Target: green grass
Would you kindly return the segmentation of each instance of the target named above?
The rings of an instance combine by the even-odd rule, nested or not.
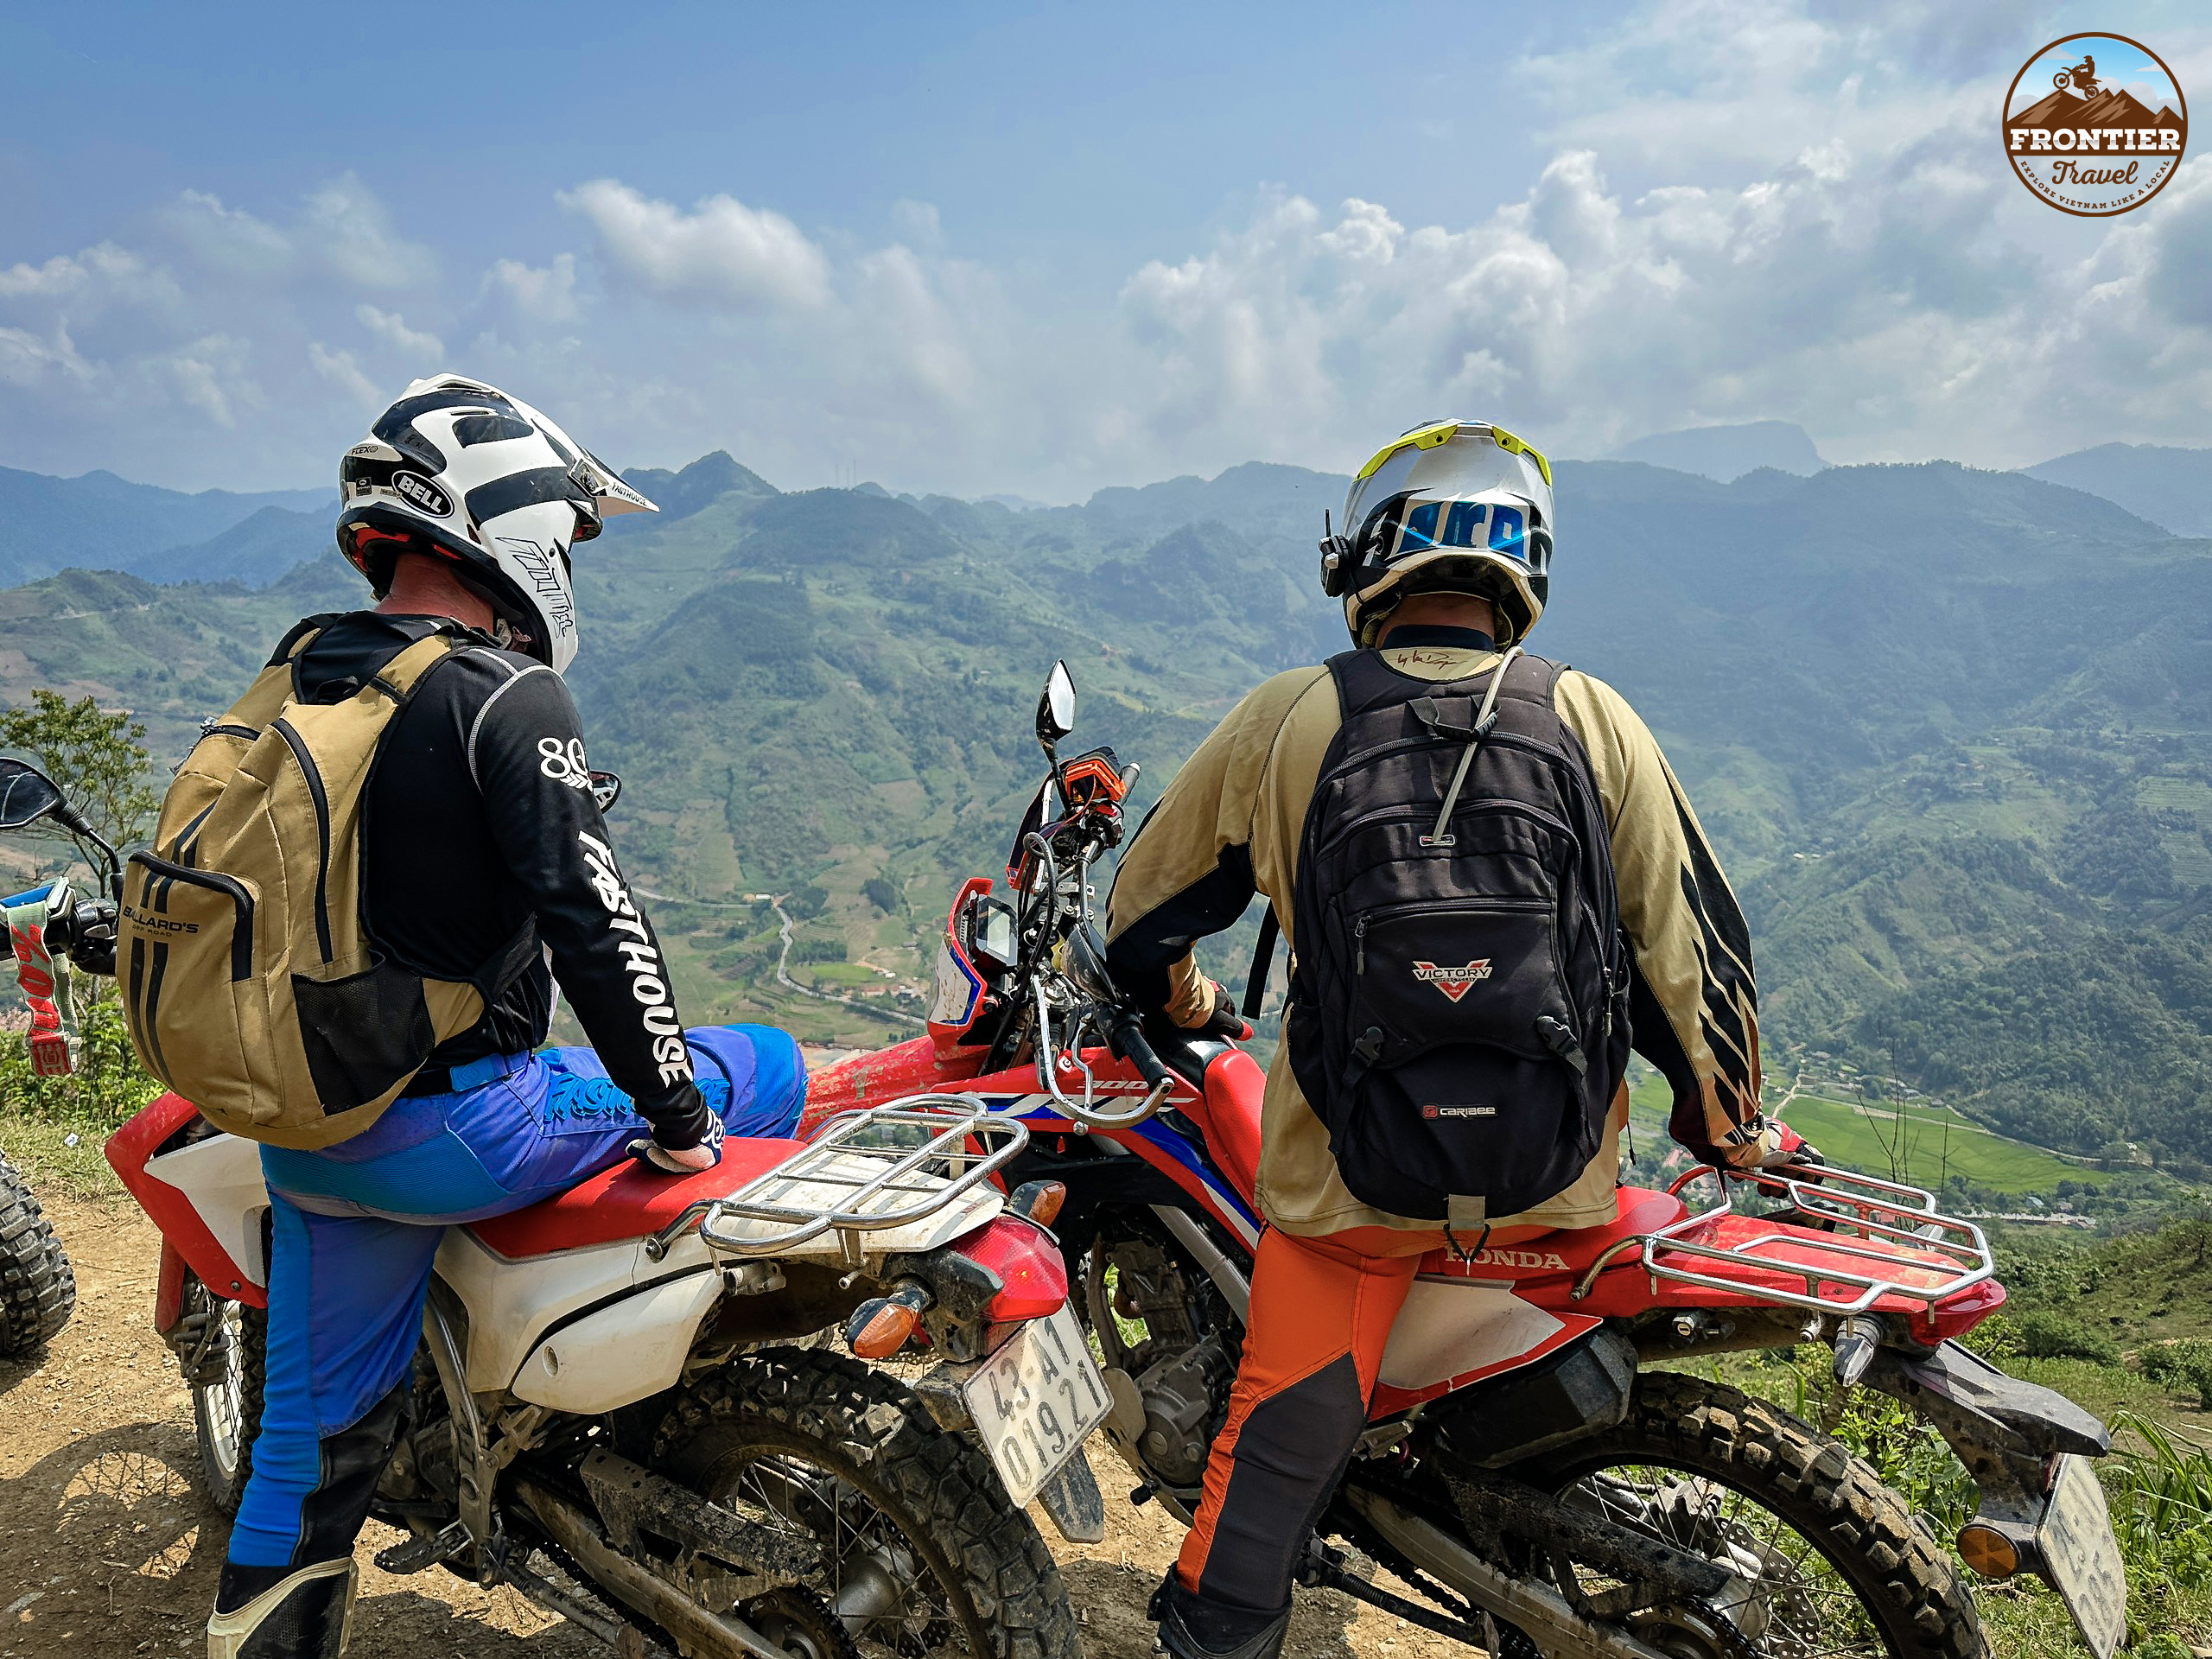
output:
[[[1933,1189],[1942,1188],[1949,1175],[1961,1175],[1973,1184],[2010,1194],[2051,1193],[2062,1179],[2084,1179],[2085,1169],[2044,1150],[1990,1134],[1948,1110],[1874,1104],[1862,1110],[1846,1102],[1799,1094],[1779,1115],[1829,1159],[1872,1173],[1895,1177]]]

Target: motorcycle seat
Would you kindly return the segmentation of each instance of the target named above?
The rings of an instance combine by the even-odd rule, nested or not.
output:
[[[500,1256],[514,1260],[638,1238],[664,1229],[694,1202],[726,1196],[794,1155],[804,1143],[792,1138],[733,1136],[725,1141],[721,1161],[714,1169],[677,1178],[656,1172],[627,1159],[558,1194],[521,1209],[468,1224],[477,1239]]]
[[[1540,1277],[1554,1274],[1580,1275],[1613,1246],[1681,1220],[1688,1212],[1679,1199],[1662,1191],[1630,1186],[1617,1188],[1615,1218],[1602,1225],[1567,1230],[1510,1226],[1491,1234],[1475,1262],[1464,1262],[1446,1249],[1422,1257],[1421,1273],[1430,1275],[1483,1276]]]

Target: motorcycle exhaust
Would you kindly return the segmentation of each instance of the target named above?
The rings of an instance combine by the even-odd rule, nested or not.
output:
[[[524,1472],[516,1477],[516,1495],[531,1516],[598,1586],[675,1638],[684,1653],[704,1656],[742,1652],[758,1659],[791,1659],[791,1655],[771,1643],[743,1619],[702,1609],[680,1589],[625,1555],[607,1542],[597,1522],[583,1510]]]

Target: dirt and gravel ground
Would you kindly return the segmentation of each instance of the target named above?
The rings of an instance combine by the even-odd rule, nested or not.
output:
[[[76,1267],[79,1305],[69,1327],[29,1364],[0,1361],[0,1656],[109,1659],[204,1651],[204,1623],[219,1572],[227,1529],[200,1494],[189,1401],[168,1353],[149,1326],[158,1246],[155,1230],[127,1199],[48,1190],[41,1195]],[[503,1589],[486,1592],[436,1569],[403,1580],[377,1572],[369,1558],[397,1535],[372,1522],[359,1549],[364,1580],[352,1652],[420,1659],[557,1659],[606,1654],[603,1645]],[[1179,1542],[1181,1530],[1156,1510],[1128,1507],[1126,1471],[1099,1443],[1092,1456],[1108,1495],[1109,1535],[1097,1547],[1068,1547],[1038,1517],[1062,1563],[1093,1659],[1147,1659],[1153,1646],[1144,1605]],[[1288,1649],[1294,1659],[1356,1654],[1362,1659],[1442,1659],[1451,1645],[1335,1594],[1302,1592]]]

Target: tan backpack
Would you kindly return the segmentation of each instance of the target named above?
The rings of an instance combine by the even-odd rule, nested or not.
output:
[[[162,804],[152,849],[130,857],[119,925],[118,969],[130,1034],[146,1068],[221,1128],[275,1146],[309,1149],[329,1146],[367,1128],[443,1041],[471,1028],[537,951],[530,924],[469,982],[427,979],[389,959],[368,936],[361,914],[362,806],[383,734],[426,676],[465,641],[457,623],[408,646],[350,696],[321,704],[298,699],[298,658],[321,630],[311,626],[202,736],[180,767]]]

